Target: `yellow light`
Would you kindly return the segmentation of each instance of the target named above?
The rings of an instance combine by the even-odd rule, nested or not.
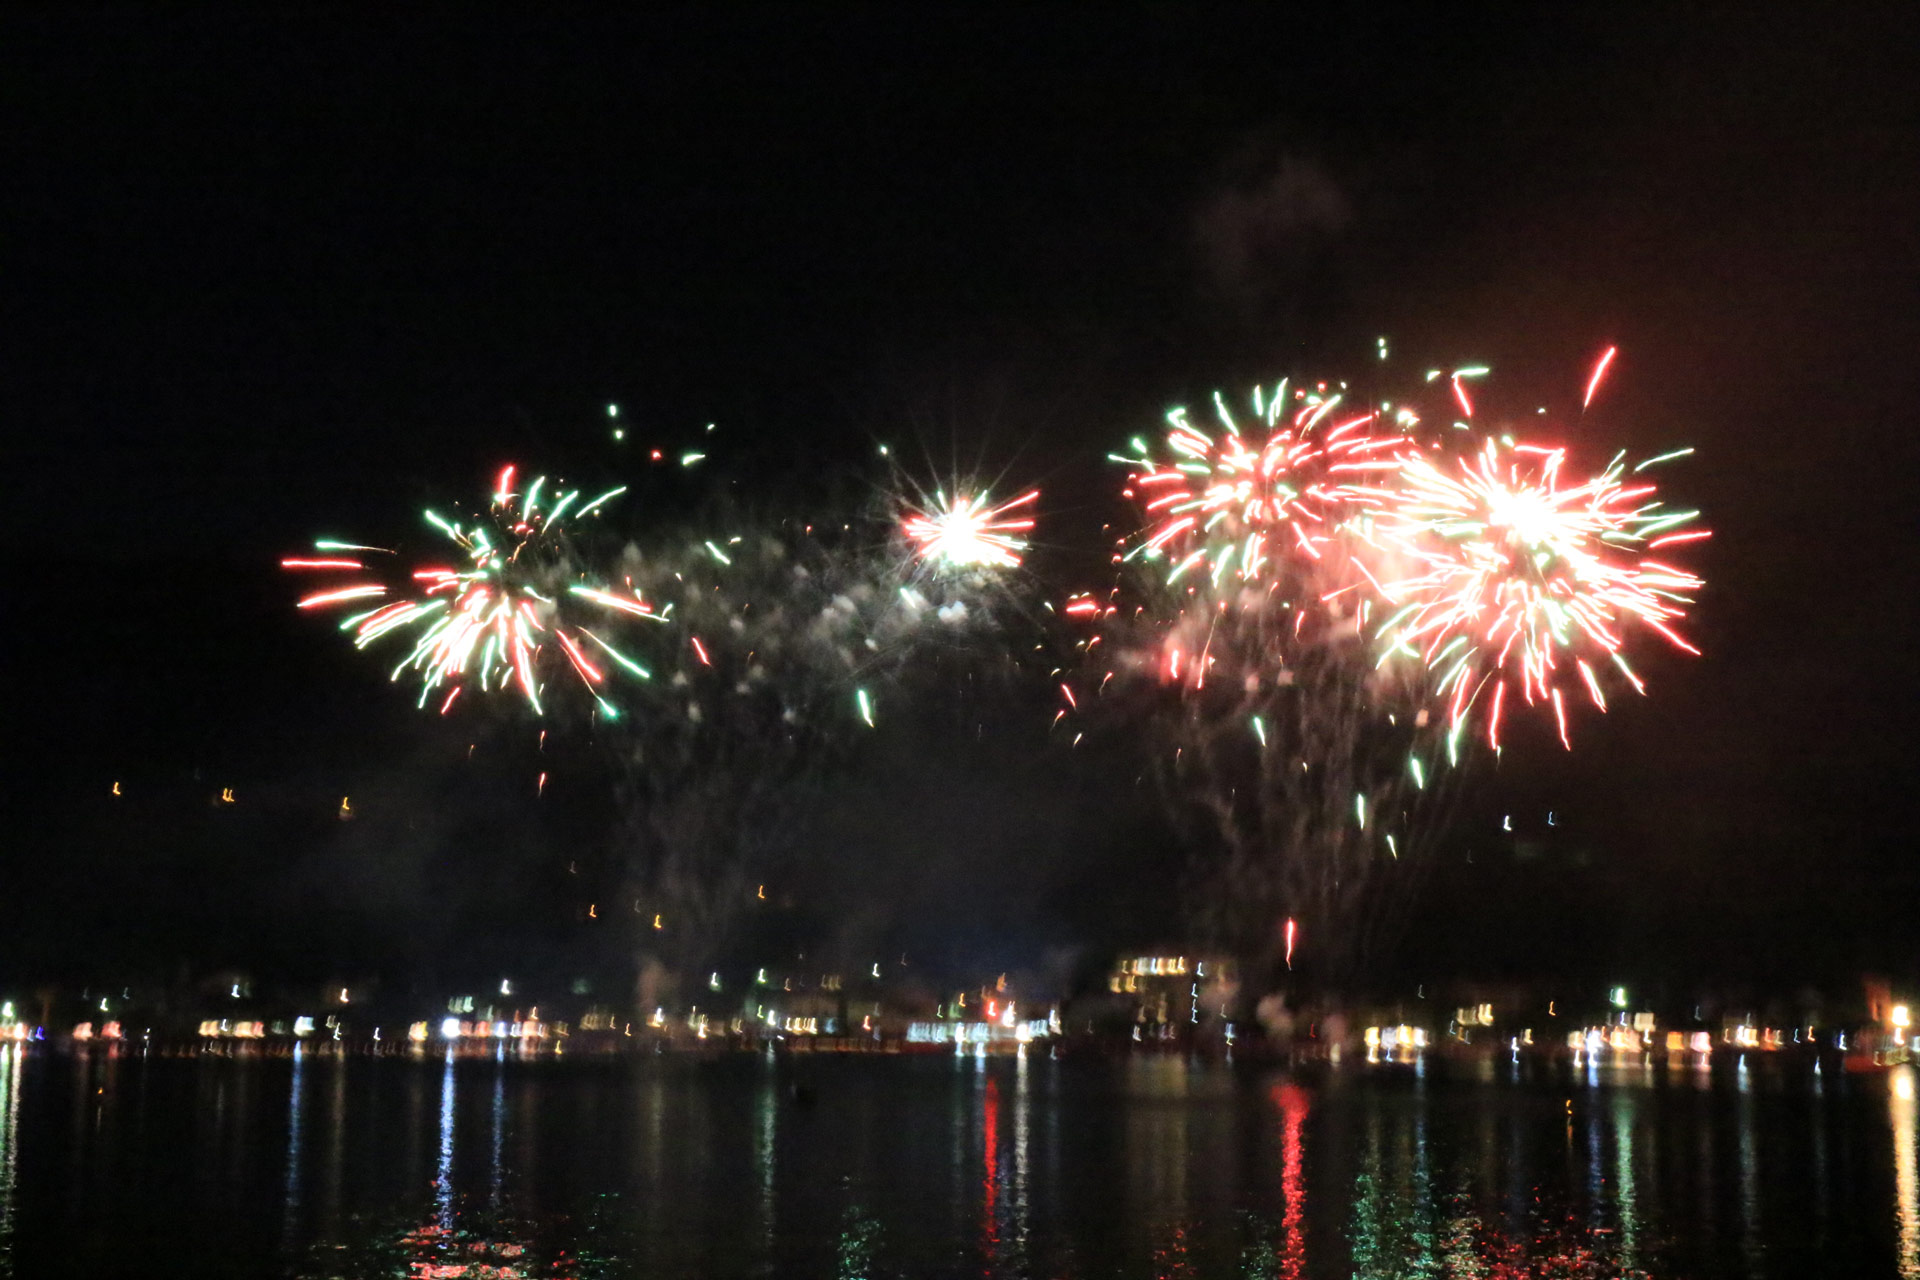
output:
[[[1891,1025],[1897,1029],[1904,1031],[1911,1025],[1911,1014],[1908,1004],[1897,1004],[1892,1007],[1889,1018]]]

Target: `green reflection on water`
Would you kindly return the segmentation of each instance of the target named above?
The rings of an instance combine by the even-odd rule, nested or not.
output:
[[[1441,1272],[1436,1250],[1437,1231],[1424,1114],[1405,1130],[1391,1153],[1383,1141],[1378,1117],[1369,1125],[1361,1169],[1356,1179],[1350,1238],[1354,1276],[1375,1280],[1438,1276]]]
[[[836,1248],[837,1280],[869,1280],[874,1274],[874,1256],[880,1232],[878,1220],[857,1205],[851,1205],[845,1213]]]

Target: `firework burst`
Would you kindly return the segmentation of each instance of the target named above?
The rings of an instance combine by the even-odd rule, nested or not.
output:
[[[1271,389],[1255,389],[1247,431],[1217,392],[1213,398],[1215,424],[1206,429],[1194,422],[1184,407],[1170,411],[1159,450],[1135,438],[1132,455],[1111,455],[1131,471],[1125,493],[1139,503],[1148,522],[1130,555],[1167,561],[1169,582],[1202,573],[1218,586],[1230,574],[1244,581],[1258,581],[1290,557],[1320,562],[1350,515],[1372,495],[1374,480],[1395,470],[1394,453],[1404,442],[1399,434],[1380,434],[1378,410],[1345,406],[1343,392],[1323,386],[1290,391],[1284,381]],[[1411,414],[1401,414],[1400,426],[1411,425]]]
[[[452,561],[413,569],[402,589],[391,588],[373,564],[374,556],[392,556],[387,549],[321,541],[311,557],[290,557],[281,563],[289,571],[327,574],[333,581],[298,601],[299,608],[355,607],[340,625],[362,650],[390,635],[407,635],[414,644],[391,673],[394,680],[410,672],[419,679],[421,707],[438,698],[443,715],[469,687],[483,693],[515,689],[536,713],[543,712],[542,693],[549,670],[563,662],[607,716],[618,714],[603,690],[615,670],[645,680],[651,673],[594,629],[570,615],[589,605],[596,613],[663,623],[668,610],[655,608],[636,590],[587,581],[579,568],[570,536],[573,524],[596,513],[625,490],[614,488],[582,504],[580,490],[547,490],[547,477],[536,478],[522,491],[514,490],[515,468],[507,467],[499,475],[486,515],[471,521],[449,520],[429,509],[424,517],[459,553]]]
[[[943,489],[934,491],[933,500],[922,507],[908,507],[899,527],[919,560],[947,570],[983,566],[1017,569],[1028,546],[1027,535],[1036,524],[1030,510],[1040,497],[1037,488],[1003,504],[993,505],[988,493],[946,495]]]
[[[1376,630],[1388,657],[1416,658],[1435,673],[1453,741],[1476,714],[1483,719],[1489,744],[1498,749],[1503,715],[1515,692],[1526,704],[1551,706],[1563,744],[1568,741],[1566,697],[1578,691],[1604,712],[1606,703],[1599,667],[1614,667],[1639,692],[1645,687],[1622,653],[1630,628],[1645,627],[1690,654],[1699,652],[1675,630],[1703,581],[1663,559],[1667,549],[1706,538],[1709,532],[1691,526],[1699,513],[1668,508],[1638,473],[1682,450],[1628,470],[1619,456],[1595,476],[1569,478],[1565,449],[1487,437],[1468,456],[1452,461],[1409,450],[1402,455],[1397,493],[1376,512],[1374,527],[1387,564],[1404,565],[1404,573],[1382,568],[1375,582],[1392,612]]]

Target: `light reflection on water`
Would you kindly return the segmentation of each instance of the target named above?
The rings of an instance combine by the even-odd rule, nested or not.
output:
[[[0,1276],[12,1276],[16,1173],[18,1154],[18,1124],[20,1104],[20,1064],[24,1051],[17,1043],[0,1047]]]
[[[306,1081],[307,1057],[302,1046],[296,1044],[292,1057],[291,1081],[289,1090],[287,1147],[285,1181],[286,1185],[283,1240],[290,1241],[296,1238],[302,1197],[301,1177],[302,1163],[302,1137],[307,1097]]]
[[[1888,1102],[1893,1134],[1895,1189],[1899,1274],[1903,1277],[1920,1276],[1920,1166],[1915,1147],[1916,1110],[1914,1073],[1912,1067],[1903,1065],[1890,1072]]]
[[[342,1058],[325,1048],[283,1059],[215,1055],[183,1061],[96,1049],[70,1056],[0,1047],[0,1276],[134,1274],[156,1269],[215,1275],[525,1279],[646,1275],[1397,1277],[1920,1275],[1920,1124],[1912,1069],[1856,1076],[1757,1057],[1711,1070],[1497,1064],[1304,1074],[1147,1055],[1110,1062],[1057,1062],[1047,1057],[538,1062]]]
[[[454,1200],[453,1171],[454,1107],[455,1095],[454,1058],[450,1049],[446,1056],[443,1078],[440,1116],[438,1161],[433,1185],[437,1224],[442,1232],[450,1234],[453,1230]]]

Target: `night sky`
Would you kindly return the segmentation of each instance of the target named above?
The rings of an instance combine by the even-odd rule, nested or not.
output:
[[[615,483],[642,464],[610,443],[604,407],[620,403],[632,443],[682,442],[716,422],[715,468],[742,492],[845,494],[872,482],[875,447],[1047,488],[1052,531],[1084,541],[1116,479],[1102,455],[1176,403],[1286,374],[1370,375],[1375,335],[1388,335],[1401,373],[1483,359],[1516,398],[1566,401],[1600,349],[1620,345],[1597,454],[1698,446],[1664,483],[1716,530],[1697,562],[1709,584],[1691,625],[1704,661],[1648,654],[1652,696],[1581,718],[1571,756],[1543,736],[1475,779],[1400,964],[1405,974],[1549,972],[1838,984],[1865,967],[1920,974],[1912,773],[1920,319],[1920,33],[1852,7],[1833,13],[1599,9],[1485,15],[1371,6],[1202,17],[1177,7],[996,16],[798,9],[599,22],[15,17],[0,30],[0,420],[6,424],[7,718],[0,980],[249,964],[297,975],[566,964],[568,823],[446,764],[473,736],[420,716],[328,627],[296,613],[276,559],[317,535],[409,538],[423,502],[464,498],[507,460]],[[1149,794],[1049,745],[1039,707],[997,706],[975,738],[912,724],[837,788],[809,842],[833,855],[815,909],[964,968],[1178,940],[1164,904],[1182,864]],[[341,825],[332,810],[348,791],[371,821]],[[229,785],[248,803],[215,815],[207,799]]]

